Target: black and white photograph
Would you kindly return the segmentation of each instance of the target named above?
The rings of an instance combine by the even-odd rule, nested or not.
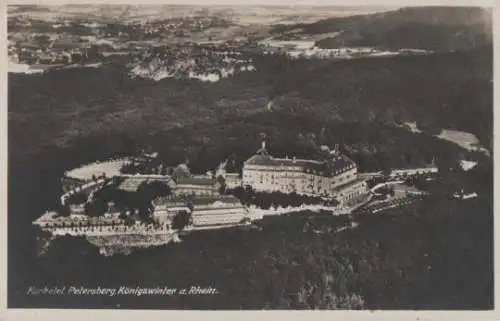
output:
[[[280,310],[409,311],[494,311],[493,111],[494,11],[493,6],[424,5],[361,5],[339,4],[309,5],[307,1],[279,4],[170,4],[43,3],[6,5],[6,108],[7,159],[6,200],[7,259],[6,302],[8,309],[78,309],[218,311]]]

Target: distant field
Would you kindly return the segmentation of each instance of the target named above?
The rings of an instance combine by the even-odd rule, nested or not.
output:
[[[446,140],[450,141],[468,150],[474,150],[478,148],[480,143],[478,138],[474,134],[466,132],[455,130],[451,130],[445,129],[436,137]]]
[[[112,19],[120,18],[121,22],[145,19],[150,20],[157,20],[196,15],[223,15],[237,23],[245,25],[252,24],[263,24],[267,25],[277,23],[313,22],[320,19],[357,14],[365,14],[388,10],[388,7],[355,7],[347,8],[331,6],[320,7],[292,6],[204,6],[160,5],[78,5],[43,6],[39,7],[33,6],[24,7],[11,5],[8,9],[9,17],[21,16],[29,13],[33,19],[52,21],[63,17],[70,18],[89,18]]]
[[[435,137],[451,142],[469,151],[480,150],[485,153],[489,155],[489,151],[482,147],[480,141],[477,136],[471,133],[457,130],[443,129],[439,135],[435,135]],[[414,133],[422,133],[415,122],[407,122],[404,127]]]

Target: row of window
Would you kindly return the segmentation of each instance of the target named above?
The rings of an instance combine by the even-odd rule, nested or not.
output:
[[[345,177],[341,177],[336,180],[335,179],[330,181],[331,182],[326,182],[323,180],[318,180],[314,183],[314,179],[306,180],[306,179],[299,180],[303,185],[307,184],[307,181],[313,182],[312,183],[312,185],[321,185],[330,184],[331,187],[335,186],[344,182],[347,182],[353,179],[353,175],[348,175]],[[261,175],[258,180],[259,184],[265,184],[278,185],[283,183],[283,181],[277,179],[265,177]],[[294,181],[296,180],[292,179],[292,183],[296,182]],[[251,182],[249,182],[250,184],[251,186]]]
[[[215,224],[219,223],[236,222],[242,221],[240,220],[244,218],[244,216],[240,215],[236,216],[229,216],[209,217],[210,218],[202,217],[197,217],[193,218],[193,224],[198,225],[196,224],[207,223]]]
[[[176,190],[175,193],[177,195],[215,195],[216,193],[216,191],[212,190],[199,190],[195,191],[191,190]]]
[[[250,179],[257,176],[258,177],[265,175],[266,177],[274,179],[275,178],[281,178],[285,177],[292,178],[300,178],[317,179],[330,178],[330,177],[318,175],[304,173],[302,172],[298,173],[280,172],[256,171],[244,171],[243,175],[242,175],[244,179]],[[347,177],[352,177],[354,173],[352,174],[348,174]],[[341,172],[344,173],[346,172]]]
[[[396,176],[405,177],[415,175],[421,175],[435,172],[431,170],[426,171],[422,170],[421,171],[417,171],[413,172],[409,171],[410,172],[399,172],[391,173],[391,176]]]

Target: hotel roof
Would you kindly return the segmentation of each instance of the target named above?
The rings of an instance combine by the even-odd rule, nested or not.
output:
[[[168,206],[179,206],[179,204],[186,204],[191,203],[194,207],[200,206],[204,206],[220,202],[220,203],[231,204],[241,204],[239,199],[231,195],[220,195],[216,196],[205,196],[183,197],[159,197],[153,200],[153,205],[162,205],[166,204]]]
[[[163,205],[172,206],[170,207],[177,206],[187,206],[187,202],[185,199],[164,197],[159,197],[155,199],[152,202],[154,206]]]
[[[219,196],[208,196],[198,197],[194,198],[191,202],[195,207],[208,205],[216,203],[235,204],[241,204],[240,200],[237,198],[231,195],[221,195]]]
[[[126,176],[125,180],[118,186],[118,188],[126,191],[130,191],[135,192],[141,184],[145,182],[149,182],[160,181],[166,183],[170,183],[171,179],[169,176],[149,175],[138,175],[136,176]]]
[[[355,163],[347,157],[343,155],[333,156],[329,159],[322,161],[282,158],[275,158],[269,155],[264,155],[256,154],[249,158],[244,164],[251,165],[286,167],[302,167],[302,170],[307,172],[311,171],[315,173],[327,176],[334,175],[338,172],[342,172],[355,166]]]
[[[215,184],[215,180],[211,178],[205,177],[182,177],[177,180],[177,185],[193,185],[208,186],[212,186]]]

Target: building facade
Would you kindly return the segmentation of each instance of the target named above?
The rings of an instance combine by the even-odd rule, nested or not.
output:
[[[438,172],[438,168],[434,166],[431,166],[427,167],[418,168],[402,169],[393,169],[389,175],[392,178],[403,178],[407,177],[420,175],[437,174]]]
[[[226,188],[231,189],[232,189],[243,186],[242,185],[242,180],[239,173],[226,173],[224,179],[224,181]]]
[[[369,191],[366,181],[359,179],[355,180],[338,187],[334,193],[336,198],[339,203],[344,204],[354,203],[361,198],[367,195]]]
[[[178,179],[175,186],[174,195],[179,196],[186,196],[190,195],[199,196],[214,196],[219,194],[220,185],[215,179],[208,177],[198,177],[192,176],[190,177],[185,177]]]
[[[218,197],[197,198],[192,202],[193,206],[192,219],[194,227],[201,227],[215,225],[229,225],[241,223],[244,218],[248,217],[249,214],[247,210],[235,196],[220,196]]]
[[[171,224],[174,216],[179,213],[183,211],[190,212],[191,210],[188,206],[186,200],[180,199],[175,199],[171,197],[160,197],[152,201],[152,203],[154,208],[153,215],[154,220],[161,225]]]
[[[171,224],[174,216],[183,211],[191,213],[192,223],[193,227],[199,227],[221,225],[238,224],[249,215],[248,211],[236,197],[228,195],[221,195],[217,196],[199,196],[188,198],[171,197],[167,198],[158,198],[153,201],[154,210],[153,214],[154,220],[161,224]]]
[[[262,148],[244,163],[242,177],[242,182],[243,186],[250,186],[257,191],[271,192],[276,191],[284,193],[290,193],[294,192],[298,194],[305,195],[328,197],[335,197],[340,195],[341,187],[364,190],[360,184],[349,185],[349,183],[358,181],[357,168],[356,164],[346,156],[336,152],[330,152],[328,157],[324,160],[320,161],[291,158],[275,158],[267,154],[264,142]]]

